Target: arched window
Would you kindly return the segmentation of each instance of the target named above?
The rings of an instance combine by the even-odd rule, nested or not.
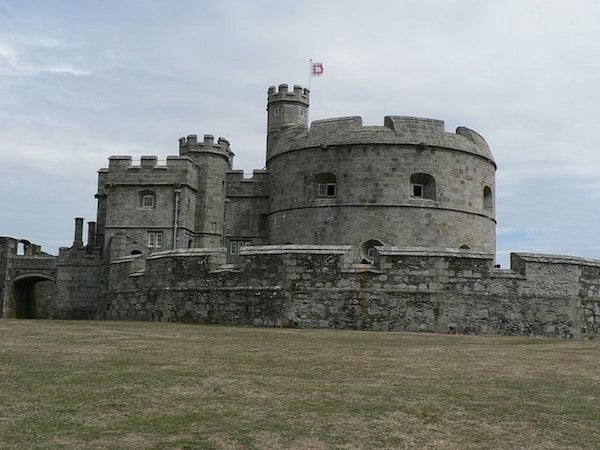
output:
[[[321,173],[315,176],[315,180],[317,192],[317,196],[320,197],[329,198],[336,197],[337,194],[336,179],[335,175],[332,173]]]
[[[483,205],[485,210],[489,211],[493,211],[493,196],[491,188],[487,186],[485,186],[483,190]]]
[[[415,198],[420,198],[432,200],[436,200],[436,184],[435,180],[431,175],[423,173],[416,173],[411,176],[410,180],[411,188],[411,196]]]
[[[140,206],[145,209],[154,209],[155,207],[155,193],[152,191],[146,190],[140,192]]]

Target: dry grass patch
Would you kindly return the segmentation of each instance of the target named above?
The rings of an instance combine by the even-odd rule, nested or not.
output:
[[[0,320],[0,448],[163,448],[198,449],[231,448],[594,448],[600,446],[600,342],[561,340],[316,330],[236,328],[157,323]]]

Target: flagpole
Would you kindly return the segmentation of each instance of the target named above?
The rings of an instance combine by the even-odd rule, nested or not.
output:
[[[312,73],[312,60],[310,57],[309,62],[308,79],[308,89],[310,92],[311,87]]]

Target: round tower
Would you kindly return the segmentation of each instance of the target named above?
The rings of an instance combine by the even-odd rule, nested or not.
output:
[[[443,121],[424,118],[387,116],[382,126],[363,126],[361,117],[349,117],[316,121],[311,124],[310,130],[299,134],[286,133],[281,135],[271,150],[267,162],[271,182],[270,189],[269,237],[271,244],[317,244],[352,245],[366,258],[370,248],[377,245],[408,247],[453,248],[493,254],[495,250],[495,163],[487,143],[479,134],[467,128],[459,127],[455,133],[445,132]]]
[[[293,91],[288,91],[288,84],[279,84],[277,91],[274,85],[268,88],[267,111],[267,160],[269,157],[271,149],[279,139],[282,134],[292,130],[300,131],[307,131],[308,125],[309,90],[298,85],[293,85]]]

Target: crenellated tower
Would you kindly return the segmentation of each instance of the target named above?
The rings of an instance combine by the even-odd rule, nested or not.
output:
[[[268,91],[267,106],[267,160],[269,159],[271,150],[282,133],[292,130],[307,131],[308,127],[309,90],[298,85],[294,85],[292,92],[288,91],[288,84],[280,84],[277,89],[273,86],[269,87]]]
[[[197,192],[195,210],[196,214],[195,221],[195,241],[193,245],[197,247],[219,247],[225,245],[224,239],[226,214],[225,207],[225,193],[226,173],[232,169],[233,153],[227,140],[219,136],[216,143],[212,135],[204,135],[202,142],[198,142],[197,136],[192,134],[179,139],[179,150],[180,156],[187,156],[195,162],[198,168]]]

